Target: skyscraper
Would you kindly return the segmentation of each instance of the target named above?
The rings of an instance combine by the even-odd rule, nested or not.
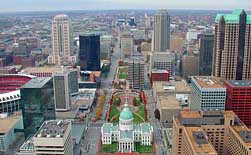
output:
[[[77,70],[66,69],[62,71],[55,73],[53,77],[54,91],[54,96],[56,108],[57,111],[65,111],[70,110],[71,106],[71,96],[72,94],[76,94],[78,91],[77,71]]]
[[[69,16],[62,14],[55,16],[52,22],[51,40],[52,44],[52,53],[48,58],[48,62],[51,64],[61,65],[70,61],[71,61],[71,26]]]
[[[251,15],[247,15],[245,11],[241,9],[237,9],[232,12],[232,14],[218,14],[215,20],[216,24],[215,25],[215,41],[213,59],[213,75],[219,77],[226,79],[233,80],[240,80],[251,79],[251,63],[250,59],[251,53]]]
[[[200,35],[199,46],[200,53],[199,68],[199,75],[204,76],[210,76],[212,73],[212,59],[213,55],[214,39],[214,34],[208,33],[204,33]]]
[[[133,47],[134,49],[133,45],[134,45],[133,39],[133,35],[125,33],[120,35],[120,40],[121,52],[123,57],[126,58],[130,57],[133,53]]]
[[[145,66],[143,58],[136,56],[132,56],[129,61],[128,66],[129,66],[128,69],[128,76],[129,84],[132,89],[143,89],[144,87],[144,64]]]
[[[154,22],[154,26],[153,43],[153,50],[159,52],[163,52],[170,48],[170,17],[167,11],[168,10],[162,9],[160,11],[159,9],[155,15]]]
[[[80,48],[79,53],[80,65],[81,71],[100,71],[100,36],[98,35],[93,34],[89,35],[85,35],[79,36]]]

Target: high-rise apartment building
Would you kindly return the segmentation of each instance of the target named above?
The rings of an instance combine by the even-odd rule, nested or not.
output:
[[[80,47],[79,51],[80,67],[81,71],[100,71],[100,66],[101,68],[100,61],[100,36],[95,34],[91,34],[89,35],[83,35],[79,36]]]
[[[237,9],[230,14],[218,14],[215,20],[216,24],[215,25],[215,41],[213,59],[213,75],[219,77],[230,80],[244,80],[251,79],[251,63],[250,59],[251,51],[251,15],[247,15],[245,11],[241,9]]]
[[[171,53],[167,52],[154,52],[151,57],[151,70],[155,69],[162,70],[168,70],[170,74],[170,76],[173,76],[174,75],[175,59],[175,55]]]
[[[130,88],[137,89],[143,89],[144,87],[144,68],[145,70],[144,65],[145,65],[144,62],[143,58],[135,56],[132,56],[129,61],[128,64],[129,68],[128,66],[128,79],[130,87]]]
[[[65,111],[70,110],[71,106],[71,96],[72,94],[76,94],[78,91],[78,85],[77,74],[77,70],[73,70],[67,69],[60,72],[55,73],[53,77],[54,91],[54,96],[56,108],[57,111]]]
[[[71,62],[72,57],[71,56],[71,25],[70,20],[68,16],[63,14],[61,14],[55,16],[52,22],[51,38],[52,46],[52,53],[48,58],[48,62],[51,64],[62,65],[66,63]]]
[[[26,137],[31,136],[29,135],[35,134],[44,121],[47,120],[55,119],[55,111],[54,96],[53,85],[53,81],[51,77],[43,78],[45,77],[36,77],[38,78],[33,78],[21,88],[21,106],[23,119],[24,127],[24,132]]]
[[[225,81],[226,91],[226,109],[234,111],[239,118],[240,118],[242,122],[244,122],[246,126],[251,127],[251,81],[249,80],[228,80],[230,81]]]
[[[224,110],[225,108],[226,89],[215,77],[197,76],[196,76],[191,78],[191,99],[190,108],[193,110]]]
[[[153,51],[162,52],[163,52],[170,48],[170,17],[167,11],[168,10],[162,9],[156,12],[154,19],[154,25],[153,42]]]
[[[121,52],[123,57],[126,58],[130,57],[133,53],[134,45],[133,38],[134,40],[133,35],[129,34],[121,34],[120,36],[120,40]]]
[[[251,154],[250,146],[251,136],[251,132],[238,118],[233,111],[226,111],[222,112],[218,111],[182,111],[178,116],[173,117],[172,150],[172,154],[177,155],[233,155],[247,155]]]
[[[208,33],[204,33],[200,35],[199,44],[200,57],[199,64],[199,75],[202,76],[210,76],[212,73],[212,59],[213,55],[214,41],[214,34]]]

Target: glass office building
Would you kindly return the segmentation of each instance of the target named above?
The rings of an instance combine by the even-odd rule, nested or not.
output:
[[[21,89],[21,106],[23,118],[25,136],[27,137],[36,133],[36,132],[45,120],[48,120],[55,119],[55,109],[54,96],[53,85],[53,81],[51,77],[36,77],[38,78],[34,78],[24,85]]]

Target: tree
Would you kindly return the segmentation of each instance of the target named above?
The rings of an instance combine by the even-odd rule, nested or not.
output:
[[[114,97],[113,100],[113,104],[116,106],[120,106],[121,101],[120,97]]]
[[[140,99],[140,97],[134,97],[133,100],[133,105],[135,106],[139,106],[141,102]]]

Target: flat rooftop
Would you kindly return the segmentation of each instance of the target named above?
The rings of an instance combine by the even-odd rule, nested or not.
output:
[[[229,80],[226,82],[233,86],[238,87],[250,87],[251,85],[251,80]]]
[[[198,154],[207,154],[216,155],[217,153],[213,146],[212,145],[206,138],[206,134],[204,133],[202,128],[198,127],[187,127],[186,126],[185,131],[187,138],[189,138],[190,146],[191,144],[193,148],[197,155]]]
[[[179,115],[175,118],[177,122],[178,122],[182,125],[189,127],[189,126],[193,126],[210,125],[224,125],[226,117],[234,119],[235,121],[234,123],[238,124],[239,122],[239,120],[236,115],[233,111],[199,111],[192,111],[186,110],[188,111],[181,111]]]
[[[162,70],[154,69],[150,72],[155,73],[168,73],[170,72],[166,70]]]
[[[46,83],[52,79],[51,77],[37,77],[33,78],[28,82],[24,85],[23,84],[22,88],[42,88]]]
[[[55,67],[47,66],[49,67],[29,67],[24,69],[23,71],[24,73],[28,73],[43,72],[55,72],[60,71],[63,69],[59,66],[57,67],[53,66]]]
[[[165,95],[160,95],[158,96],[159,102],[158,102],[160,107],[163,109],[182,109],[182,107],[176,97],[171,95],[167,96],[168,95],[163,96]]]
[[[187,82],[183,80],[179,81],[175,81],[173,80],[171,81],[154,81],[153,84],[153,91],[158,92],[165,92],[182,93],[190,93],[191,91],[190,86],[186,83]]]
[[[56,138],[61,138],[63,137],[65,132],[70,124],[70,122],[69,121],[57,120],[52,120],[50,121],[45,121],[40,128],[36,134],[35,137],[39,138],[42,137],[53,138],[58,137]]]
[[[10,129],[14,127],[17,122],[20,121],[21,117],[22,117],[21,114],[16,114],[18,115],[10,115],[9,117],[5,118],[0,118],[0,134],[3,134],[7,133]]]
[[[207,76],[196,76],[192,77],[192,80],[196,83],[197,83],[200,88],[213,88],[211,89],[218,88],[225,88],[221,82],[220,84],[220,80],[219,82],[215,77]]]
[[[243,141],[243,143],[245,143],[248,148],[251,147],[251,130],[246,127],[245,125],[240,125],[242,126],[232,126],[232,128],[238,135],[241,141]]]

